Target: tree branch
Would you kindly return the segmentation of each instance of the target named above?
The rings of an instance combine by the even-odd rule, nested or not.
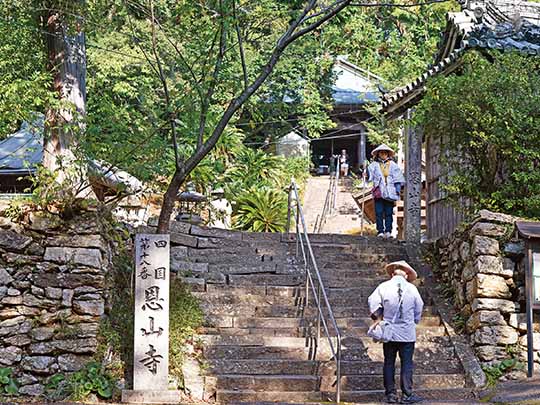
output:
[[[450,2],[452,0],[432,0],[428,1],[415,3],[351,3],[350,6],[359,7],[387,7],[404,8],[408,8],[421,6],[442,3]]]
[[[237,37],[238,41],[239,51],[241,62],[243,74],[244,84],[244,89],[248,88],[248,76],[244,50],[242,37],[240,29],[238,22],[238,19],[236,11],[236,2],[237,1],[233,0],[233,15],[235,23]]]

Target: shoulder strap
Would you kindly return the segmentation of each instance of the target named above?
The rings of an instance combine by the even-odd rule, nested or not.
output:
[[[405,294],[406,288],[405,289],[404,287],[403,292],[398,303],[397,309],[394,315],[392,322],[392,324],[394,324],[397,318],[397,316],[399,312],[399,308],[403,300]]]

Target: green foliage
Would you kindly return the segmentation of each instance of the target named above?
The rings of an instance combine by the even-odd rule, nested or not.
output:
[[[0,391],[8,395],[18,395],[18,387],[14,378],[12,375],[12,369],[8,368],[0,367]]]
[[[426,135],[437,137],[443,134],[443,148],[449,151],[442,160],[443,167],[441,175],[448,180],[445,190],[450,200],[459,205],[461,196],[470,199],[473,209],[484,208],[530,218],[540,218],[540,115],[540,80],[538,59],[525,57],[514,53],[492,53],[490,61],[476,53],[469,53],[464,59],[462,74],[437,78],[430,83],[429,90],[418,109],[418,123],[423,124]]]
[[[287,216],[287,194],[282,191],[265,188],[252,188],[245,191],[238,197],[236,211],[233,217],[233,226],[238,229],[259,232],[285,232]]]
[[[183,360],[186,355],[186,347],[187,343],[193,343],[193,338],[197,328],[201,326],[203,322],[203,313],[199,305],[198,299],[192,295],[188,287],[177,279],[171,280],[170,297],[170,324],[169,347],[169,359],[170,363],[169,368],[171,374],[181,379],[182,377],[182,368]]]
[[[502,361],[492,366],[483,366],[482,368],[486,376],[487,380],[487,385],[491,387],[495,386],[503,375],[513,370],[520,369],[524,366],[515,358],[510,358]]]
[[[92,393],[97,394],[99,397],[107,399],[112,397],[115,386],[115,381],[102,365],[96,362],[90,362],[81,370],[68,377],[68,391],[70,394],[71,399],[78,401],[86,398]]]

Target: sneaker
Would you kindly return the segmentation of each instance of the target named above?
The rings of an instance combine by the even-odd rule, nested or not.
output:
[[[386,237],[385,236],[385,234],[383,233],[379,233],[378,232],[377,237],[382,238]]]
[[[387,239],[391,239],[393,238],[390,232],[386,232],[384,235],[385,238]]]
[[[385,403],[399,403],[399,400],[397,394],[393,393],[391,394],[385,395]]]
[[[424,399],[416,394],[415,393],[411,393],[413,394],[406,396],[408,395],[403,394],[401,401],[402,404],[407,404],[418,403],[424,401]]]

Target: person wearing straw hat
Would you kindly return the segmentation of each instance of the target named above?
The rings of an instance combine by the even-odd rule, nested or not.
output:
[[[402,172],[399,167],[393,160],[395,153],[389,146],[382,144],[372,151],[372,155],[375,160],[368,166],[369,181],[373,183],[373,187],[372,192],[375,204],[376,224],[378,237],[390,238],[391,236],[393,221],[393,214],[395,202],[399,200],[401,188],[405,183],[405,179]]]
[[[385,393],[387,403],[398,403],[397,391],[395,387],[395,363],[398,352],[401,364],[400,382],[402,394],[401,403],[416,403],[424,400],[413,392],[413,359],[416,337],[416,325],[420,322],[424,303],[416,287],[412,282],[418,277],[416,272],[405,260],[393,262],[384,267],[391,279],[380,284],[368,298],[369,309],[373,320],[377,320],[382,312],[382,317],[386,322],[390,322],[390,339],[383,346],[384,359],[383,374]]]

